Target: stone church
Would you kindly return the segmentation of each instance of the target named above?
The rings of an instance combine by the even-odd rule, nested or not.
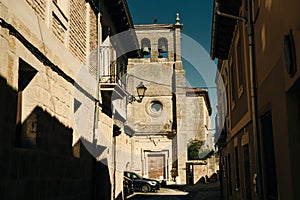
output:
[[[127,73],[127,91],[134,96],[137,97],[136,87],[142,84],[147,88],[142,101],[130,101],[127,106],[127,126],[131,127],[134,131],[134,136],[131,141],[131,170],[145,177],[157,179],[174,181],[179,184],[186,184],[187,173],[186,169],[188,156],[188,145],[191,140],[197,139],[201,139],[209,149],[213,149],[212,136],[209,136],[207,127],[210,128],[210,120],[211,108],[208,96],[206,90],[198,89],[187,87],[185,73],[181,58],[181,30],[184,25],[180,23],[179,14],[176,15],[176,24],[157,24],[135,25],[135,29],[139,44],[143,54],[142,58],[131,58],[128,60]]]

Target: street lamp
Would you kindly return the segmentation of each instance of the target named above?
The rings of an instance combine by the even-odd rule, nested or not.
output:
[[[143,85],[143,82],[139,82],[141,83],[136,87],[138,96],[138,99],[135,98],[134,95],[130,95],[129,98],[129,103],[131,103],[135,101],[138,101],[136,102],[141,103],[143,98],[144,98],[145,92],[147,89],[148,88]]]

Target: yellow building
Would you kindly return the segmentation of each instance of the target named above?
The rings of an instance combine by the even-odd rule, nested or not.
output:
[[[297,0],[283,1],[276,0],[264,1],[251,0],[245,1],[221,1],[214,2],[211,49],[211,55],[212,59],[218,58],[218,72],[216,78],[216,82],[218,86],[218,136],[218,142],[220,157],[221,182],[224,199],[300,199],[300,193],[298,187],[300,159],[297,155],[300,147],[299,136],[299,99],[299,70],[300,32],[299,28],[300,20],[300,14],[298,10],[300,4]]]

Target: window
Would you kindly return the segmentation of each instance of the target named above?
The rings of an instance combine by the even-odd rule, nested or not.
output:
[[[237,37],[235,45],[236,45],[235,54],[235,58],[237,74],[238,75],[237,79],[238,83],[237,82],[238,90],[238,96],[239,98],[242,94],[244,89],[244,80],[245,74],[244,76],[245,69],[244,71],[245,65],[244,52],[243,39],[242,28],[242,24],[240,23]]]
[[[163,108],[164,110],[163,105],[160,101],[156,100],[152,100],[152,101],[147,103],[146,107],[145,108],[147,109],[145,109],[147,113],[148,114],[153,118],[158,118],[162,116],[163,116]]]
[[[155,101],[151,102],[150,108],[152,112],[157,113],[161,111],[162,111],[163,107],[163,105],[158,101]]]
[[[230,74],[231,96],[231,108],[232,110],[235,106],[236,101],[237,97],[237,78],[236,67],[235,62],[231,60],[230,64],[229,68],[230,66]]]
[[[69,16],[69,1],[67,0],[52,0],[57,7],[59,8],[63,15],[68,16]]]
[[[68,21],[69,13],[69,1],[61,0],[53,0],[52,13],[52,17],[51,22],[52,30],[55,36],[64,44],[66,43],[67,32],[69,25]]]
[[[228,70],[229,69],[225,68],[225,76],[226,78],[224,80],[226,92],[226,98],[224,102],[224,103],[226,106],[226,117],[229,114],[230,110],[231,99],[230,98],[230,93],[229,93],[230,91],[229,84],[228,82],[230,78],[229,75]]]
[[[33,10],[37,16],[39,16],[42,20],[46,20],[47,6],[47,2],[44,0],[26,0],[26,1],[28,4]]]

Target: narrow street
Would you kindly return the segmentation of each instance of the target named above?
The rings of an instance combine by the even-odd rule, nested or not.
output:
[[[157,192],[147,193],[143,193],[137,192],[132,195],[126,199],[133,200],[186,200],[221,200],[220,186],[219,183],[213,183],[205,184],[197,183],[199,184],[191,185],[179,185],[181,186],[175,185],[167,186],[167,188],[162,188]]]
[[[0,200],[126,200],[266,200],[300,200],[299,182],[300,178],[300,79],[300,0],[193,0],[189,1],[109,0],[0,0]]]

